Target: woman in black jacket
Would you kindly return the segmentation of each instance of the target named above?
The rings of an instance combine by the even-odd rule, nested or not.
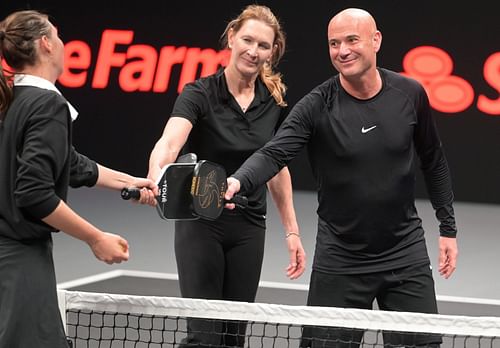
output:
[[[54,85],[63,70],[64,46],[56,29],[44,14],[34,11],[19,11],[8,16],[0,24],[0,58],[5,59],[13,74],[7,77],[0,67],[0,290],[0,347],[37,348],[68,348],[58,307],[55,274],[52,255],[52,233],[60,230],[87,243],[98,259],[110,264],[125,261],[129,258],[128,242],[120,236],[102,231],[78,215],[65,203],[69,186],[76,187],[97,185],[119,190],[127,186],[148,187],[142,190],[141,203],[154,204],[154,195],[157,191],[155,184],[147,179],[137,178],[104,167],[76,152],[71,143],[72,136],[71,122],[78,114]]]

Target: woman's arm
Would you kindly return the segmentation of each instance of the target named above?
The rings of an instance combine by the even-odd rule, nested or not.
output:
[[[65,203],[61,200],[55,210],[50,213],[49,215],[42,219],[46,223],[51,226],[87,243],[92,250],[96,258],[109,264],[122,262],[128,260],[129,256],[128,244],[126,240],[119,236],[114,234],[103,232],[86,220],[77,214]]]
[[[186,142],[189,135],[193,127],[191,122],[185,118],[172,116],[168,121],[161,137],[155,145],[150,155],[148,178],[155,181],[158,177],[162,168],[166,165],[175,161],[180,151]]]
[[[289,278],[294,279],[298,278],[305,270],[306,255],[301,242],[298,223],[297,222],[293,202],[293,194],[290,174],[288,168],[284,166],[279,173],[269,180],[267,184],[273,200],[279,212],[281,220],[285,230],[285,237],[289,252],[290,262],[286,270]]]
[[[124,188],[132,188],[130,187],[142,188],[141,192],[141,196],[139,200],[140,204],[148,204],[153,206],[157,203],[155,197],[159,195],[157,185],[152,180],[144,178],[135,177],[128,174],[111,169],[101,165],[97,164],[98,168],[98,178],[96,184],[98,186],[117,190],[121,190]]]

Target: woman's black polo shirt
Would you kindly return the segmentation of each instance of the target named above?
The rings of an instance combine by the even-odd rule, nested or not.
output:
[[[250,155],[271,139],[286,115],[286,108],[278,106],[263,82],[258,77],[255,84],[255,96],[247,111],[243,112],[233,96],[229,92],[223,68],[216,73],[185,85],[184,89],[175,102],[171,116],[186,118],[194,125],[183,151],[196,153],[199,160],[210,160],[223,166],[229,175],[236,171]],[[249,207],[241,212],[258,225],[264,225],[266,210],[266,189],[263,185],[253,192],[241,192],[249,197]]]

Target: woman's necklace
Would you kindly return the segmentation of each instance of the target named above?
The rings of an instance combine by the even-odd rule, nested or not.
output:
[[[237,98],[234,98],[237,100],[238,104],[244,113],[245,112],[246,112],[250,105],[254,97],[254,93],[250,93],[252,94],[247,96],[241,95]]]

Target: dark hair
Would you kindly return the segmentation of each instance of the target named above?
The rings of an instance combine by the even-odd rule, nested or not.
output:
[[[231,29],[237,32],[247,20],[253,19],[261,21],[273,29],[275,36],[273,44],[276,48],[271,58],[269,63],[265,63],[260,73],[260,77],[267,87],[279,106],[286,106],[284,95],[286,91],[286,87],[282,80],[282,74],[273,71],[273,67],[277,66],[285,51],[285,35],[278,19],[268,7],[260,5],[249,5],[241,12],[237,18],[229,22],[221,37],[221,41],[224,48],[228,48],[228,34]]]
[[[13,71],[22,71],[25,67],[35,65],[38,58],[38,52],[36,48],[35,41],[45,35],[50,37],[51,33],[51,28],[48,16],[37,11],[29,10],[13,12],[0,23],[0,59],[4,60]],[[12,89],[10,81],[13,72],[5,71],[0,65],[0,115],[6,111],[12,100]]]

